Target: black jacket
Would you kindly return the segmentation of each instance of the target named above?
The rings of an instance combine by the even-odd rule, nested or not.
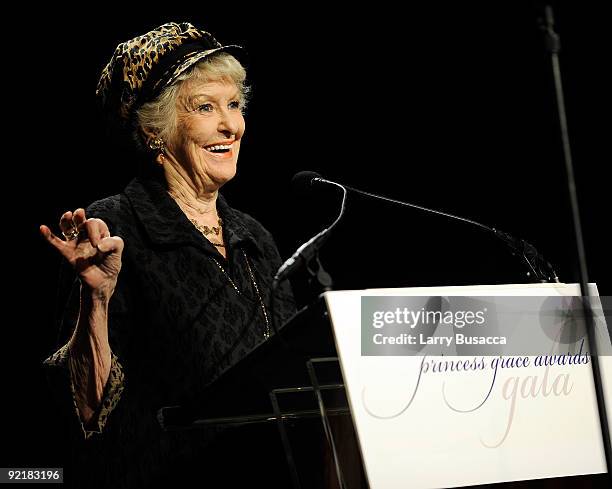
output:
[[[137,178],[120,194],[93,203],[87,210],[87,217],[99,217],[109,225],[111,234],[124,238],[123,266],[109,308],[109,340],[113,355],[111,374],[100,409],[86,429],[79,420],[71,391],[70,376],[66,367],[67,351],[64,346],[46,361],[56,392],[63,393],[65,411],[70,411],[74,436],[74,464],[65,470],[65,479],[78,487],[147,487],[181,466],[184,471],[198,459],[198,470],[213,470],[204,461],[207,448],[214,435],[213,430],[171,433],[162,431],[156,419],[157,410],[163,406],[180,405],[199,399],[204,388],[264,340],[267,324],[261,301],[269,313],[272,277],[282,262],[271,234],[253,217],[231,208],[220,195],[218,204],[228,256],[227,261],[197,230],[167,193],[164,184],[153,179]],[[274,311],[277,324],[281,324],[293,314],[295,307],[290,288],[286,285],[278,291]],[[78,285],[74,286],[63,327],[66,341],[74,327],[78,308]]]

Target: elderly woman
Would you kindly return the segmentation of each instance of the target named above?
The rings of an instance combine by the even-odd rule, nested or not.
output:
[[[233,54],[241,56],[238,46],[222,46],[209,34],[187,23],[170,23],[119,45],[99,80],[97,94],[106,115],[133,133],[136,144],[150,155],[150,164],[121,193],[60,216],[61,239],[43,224],[40,232],[74,269],[78,277],[64,320],[67,343],[45,361],[55,387],[71,416],[78,440],[74,467],[66,469],[66,478],[79,487],[147,487],[171,470],[182,471],[196,462],[201,475],[213,470],[205,455],[210,436],[204,432],[168,433],[161,430],[155,418],[159,407],[185,403],[198,398],[205,387],[271,334],[271,280],[281,261],[271,234],[254,218],[229,206],[218,190],[235,176],[245,124],[243,113],[246,99],[245,70]],[[289,288],[280,288],[275,299],[275,321],[280,325],[295,309]]]

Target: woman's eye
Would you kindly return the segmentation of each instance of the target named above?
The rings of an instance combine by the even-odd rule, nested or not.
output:
[[[228,105],[230,109],[239,109],[241,108],[241,104],[240,101],[233,101],[228,104]]]
[[[212,104],[203,104],[199,106],[198,106],[197,110],[201,112],[211,112],[213,111],[213,107]]]

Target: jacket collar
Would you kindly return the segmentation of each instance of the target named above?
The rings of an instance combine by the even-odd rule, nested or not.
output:
[[[144,177],[137,177],[129,183],[124,192],[150,240],[154,243],[161,246],[190,245],[200,248],[207,252],[218,256],[218,251],[198,231],[167,192],[165,184],[156,179]],[[224,236],[230,251],[239,248],[250,249],[257,252],[262,253],[257,239],[247,227],[241,214],[231,208],[220,193],[217,202],[217,207],[219,214],[223,220]]]

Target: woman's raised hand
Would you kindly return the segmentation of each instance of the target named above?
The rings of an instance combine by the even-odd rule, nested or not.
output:
[[[103,220],[95,218],[87,219],[84,209],[80,208],[72,212],[65,212],[61,217],[59,227],[65,239],[60,239],[45,225],[40,225],[40,232],[50,244],[58,250],[62,255],[74,268],[80,278],[82,285],[88,287],[93,294],[109,299],[114,290],[121,267],[121,257],[124,245],[122,238],[115,236],[111,237],[108,227]]]

